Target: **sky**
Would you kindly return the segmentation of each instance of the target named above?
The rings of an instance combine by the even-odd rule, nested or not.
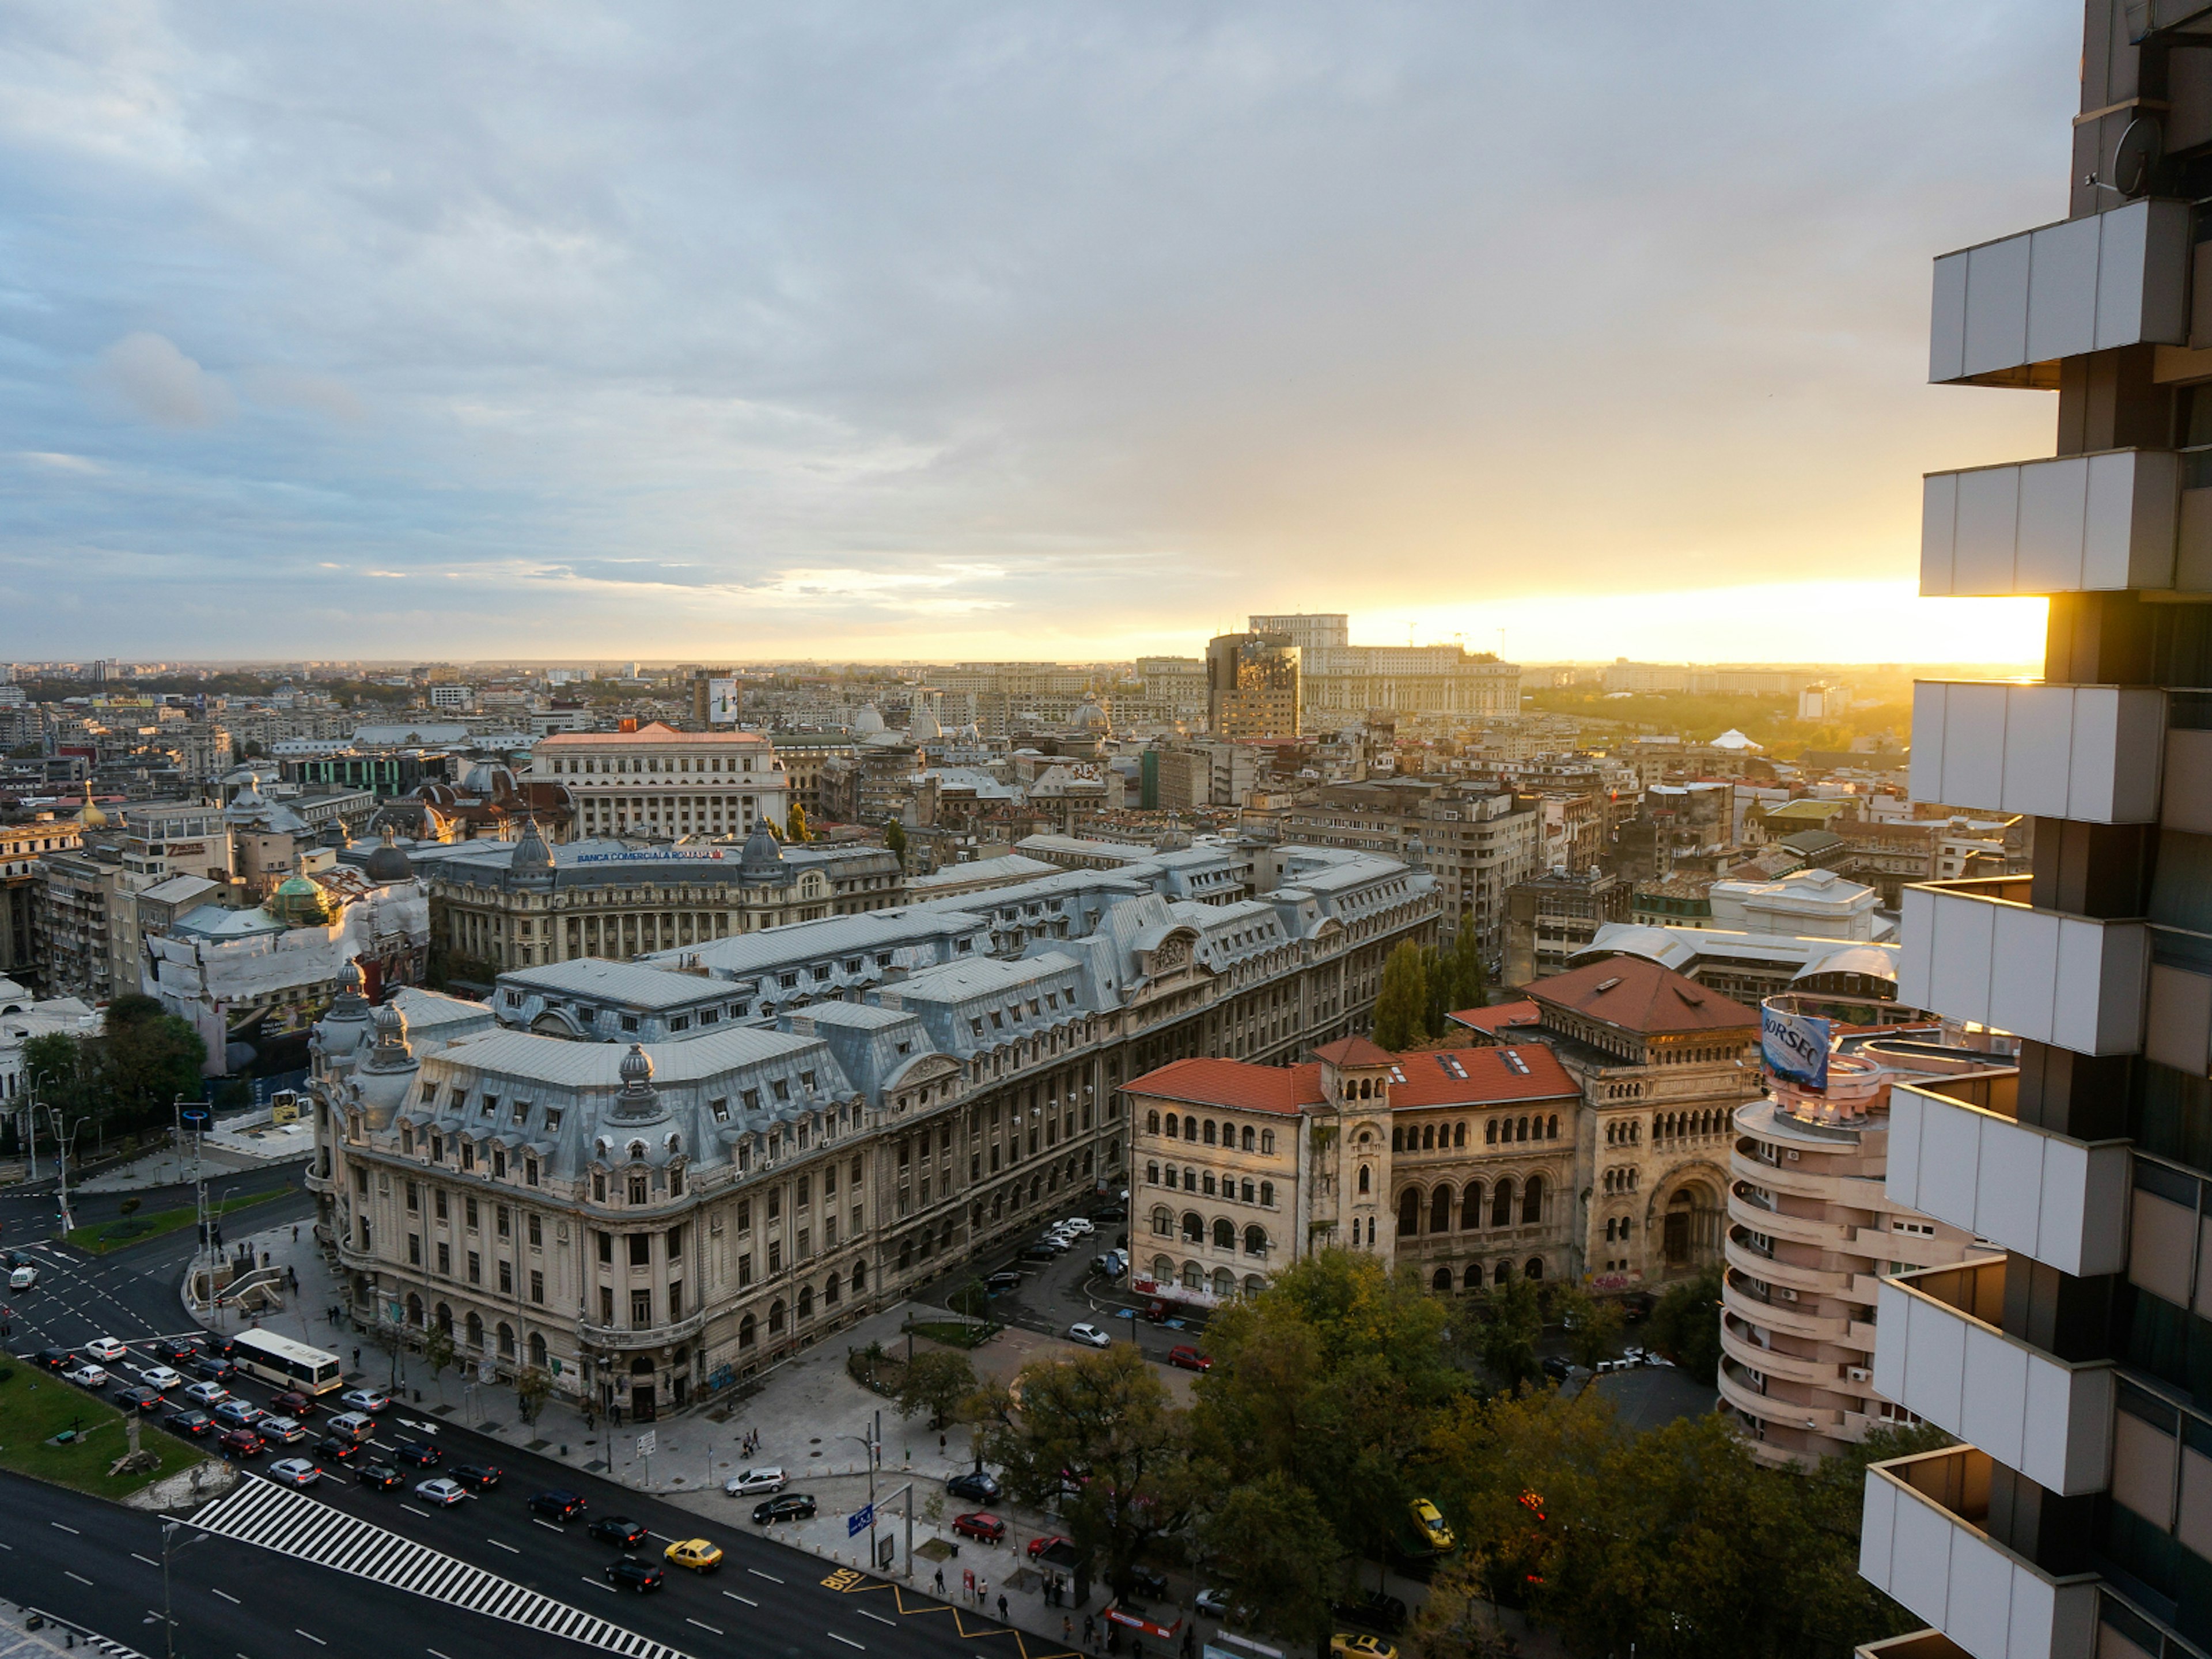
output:
[[[2049,394],[1924,385],[1930,258],[2063,216],[2081,21],[2078,0],[1580,5],[1189,3],[448,4],[5,0],[0,21],[0,657],[1103,658],[1194,649],[1253,611],[1349,611],[1356,641],[1462,641],[1522,659],[2024,661],[2039,655],[2040,603],[1916,599],[1919,474],[2051,453]]]

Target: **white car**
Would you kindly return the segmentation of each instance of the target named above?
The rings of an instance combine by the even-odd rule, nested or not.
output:
[[[367,1441],[376,1431],[377,1425],[374,1419],[361,1413],[348,1413],[333,1418],[328,1426],[332,1433],[357,1442]]]
[[[1097,1348],[1104,1348],[1110,1346],[1111,1339],[1105,1331],[1088,1322],[1079,1322],[1068,1328],[1067,1335],[1070,1340]]]
[[[230,1397],[228,1391],[220,1383],[211,1381],[204,1381],[191,1384],[184,1391],[186,1396],[199,1407],[205,1408]]]
[[[1097,1232],[1096,1225],[1088,1218],[1079,1215],[1064,1218],[1057,1224],[1062,1229],[1080,1236],[1089,1236]]]
[[[99,1364],[88,1363],[63,1373],[64,1379],[84,1388],[94,1389],[105,1388],[110,1380],[110,1374]]]
[[[126,1345],[110,1337],[100,1337],[85,1345],[85,1352],[94,1358],[103,1363],[112,1363],[125,1358],[128,1352]]]
[[[450,1506],[459,1503],[471,1496],[469,1490],[456,1480],[441,1477],[419,1483],[414,1490],[417,1496],[441,1507]]]
[[[141,1381],[143,1385],[164,1393],[182,1384],[185,1379],[179,1373],[170,1368],[157,1365],[145,1369],[139,1373]]]
[[[10,1272],[9,1280],[9,1288],[13,1291],[27,1291],[34,1288],[38,1276],[37,1270],[33,1266],[25,1265],[15,1268]]]
[[[322,1476],[318,1466],[305,1458],[287,1458],[271,1464],[265,1472],[270,1478],[281,1483],[301,1488],[314,1485]]]
[[[782,1492],[789,1482],[787,1473],[781,1467],[763,1467],[748,1469],[727,1480],[725,1485],[726,1494],[733,1497],[757,1494],[772,1494]]]

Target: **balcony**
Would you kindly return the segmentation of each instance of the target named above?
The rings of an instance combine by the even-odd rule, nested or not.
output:
[[[2132,1054],[2141,1049],[2151,937],[2147,924],[2138,921],[2106,921],[2035,908],[2028,903],[2029,878],[2008,877],[1911,885],[1903,890],[1899,983],[1900,1000],[2091,1056]]]
[[[2190,210],[2181,202],[2147,198],[2099,214],[2055,223],[1937,258],[1934,266],[1929,382],[2056,389],[2059,359],[2138,343],[2185,344],[2190,260]]]
[[[703,1309],[677,1322],[634,1328],[586,1323],[578,1325],[580,1340],[587,1347],[600,1349],[640,1349],[672,1345],[696,1335],[704,1325],[706,1316]]]
[[[2166,694],[2154,688],[1923,680],[1915,685],[1910,781],[1915,798],[1959,805],[2108,824],[2157,822],[2166,728]]]
[[[1977,1659],[2068,1659],[2095,1651],[2098,1619],[2097,1578],[2091,1573],[2054,1577],[1990,1537],[1979,1524],[1986,1517],[1992,1459],[1974,1447],[1962,1446],[1873,1465],[1869,1469],[1863,1507],[1860,1566],[1861,1576],[1933,1626]]]
[[[1920,592],[1928,597],[2034,595],[2130,589],[2170,589],[2177,585],[2180,462],[2172,451],[2130,449],[1926,475],[1923,483]],[[2199,559],[2178,562],[2197,568]]]
[[[2122,1139],[2087,1143],[2018,1122],[2010,1115],[2010,1094],[1989,1093],[1996,1109],[1901,1082],[1893,1085],[1886,1190],[1891,1203],[1936,1218],[2075,1277],[2118,1272],[2125,1262],[2130,1173],[2129,1144]]]
[[[1881,1288],[1875,1382],[1879,1392],[2061,1495],[2077,1496],[2101,1490],[2108,1484],[2115,1375],[2109,1362],[2082,1364],[2063,1362],[1998,1329],[2006,1267],[1997,1258],[1890,1279]]]

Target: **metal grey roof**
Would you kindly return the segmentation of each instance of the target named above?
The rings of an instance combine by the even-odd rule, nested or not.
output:
[[[513,969],[500,975],[501,984],[545,994],[577,996],[656,1012],[685,1007],[696,1003],[717,1003],[728,994],[726,986],[708,978],[666,968],[613,962],[598,958],[578,958],[538,967]]]
[[[623,1080],[618,1069],[629,1048],[621,1043],[580,1042],[526,1032],[499,1030],[445,1048],[428,1060],[452,1068],[577,1089],[618,1089]],[[824,1048],[817,1038],[755,1027],[732,1025],[684,1041],[643,1045],[658,1087],[697,1083],[738,1069]]]

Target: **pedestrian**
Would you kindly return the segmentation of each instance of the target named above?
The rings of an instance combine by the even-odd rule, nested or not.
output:
[[[1089,1645],[1094,1643],[1096,1633],[1096,1620],[1087,1611],[1083,1627],[1083,1635],[1085,1644]]]
[[[999,1614],[1003,1623],[1008,1620],[1008,1602],[1006,1595],[1003,1592],[999,1595],[997,1602]]]
[[[972,1601],[975,1593],[975,1579],[973,1568],[963,1571],[963,1595],[964,1600]]]
[[[1195,1632],[1194,1625],[1185,1628],[1182,1643],[1182,1650],[1183,1659],[1193,1659],[1195,1652]]]
[[[292,1227],[291,1231],[292,1243],[297,1243],[299,1237],[299,1228],[295,1223]]]
[[[1063,1642],[1072,1646],[1073,1640],[1073,1628],[1072,1619],[1063,1617]]]
[[[361,1367],[362,1349],[358,1346],[355,1346],[352,1352],[354,1369],[358,1371]]]
[[[945,1579],[941,1566],[936,1570],[934,1581],[935,1593],[941,1597],[945,1593]]]
[[[979,1577],[977,1583],[977,1605],[987,1606],[988,1599],[988,1583],[987,1578]]]

